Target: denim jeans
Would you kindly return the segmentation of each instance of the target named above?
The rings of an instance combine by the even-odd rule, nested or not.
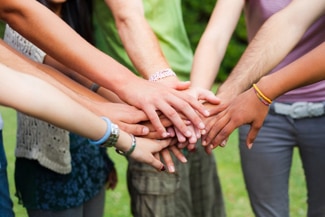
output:
[[[256,217],[289,217],[289,180],[294,148],[298,148],[306,180],[308,210],[306,216],[311,217],[316,217],[325,216],[325,175],[324,171],[325,165],[325,116],[310,118],[294,119],[289,116],[275,114],[270,111],[255,141],[252,149],[247,149],[245,143],[246,136],[248,132],[249,126],[242,126],[239,131],[240,135],[240,153],[243,172],[251,204]]]
[[[13,204],[10,198],[9,187],[7,173],[7,161],[3,144],[2,131],[2,120],[0,115],[0,213],[1,217],[12,217],[14,216],[13,209]]]

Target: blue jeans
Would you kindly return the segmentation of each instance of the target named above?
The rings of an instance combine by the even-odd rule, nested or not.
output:
[[[244,126],[239,129],[240,137],[240,149],[242,169],[251,204],[256,217],[289,217],[289,208],[288,185],[293,152],[294,148],[298,148],[304,171],[307,185],[307,200],[308,206],[307,217],[314,217],[325,216],[325,123],[325,116],[312,118],[294,119],[289,116],[281,115],[270,112],[267,117],[257,137],[251,150],[246,149],[245,141],[249,126]]]
[[[13,209],[13,204],[10,198],[9,187],[7,173],[7,162],[4,147],[3,145],[2,130],[0,130],[0,213],[1,217],[12,217],[14,216]]]

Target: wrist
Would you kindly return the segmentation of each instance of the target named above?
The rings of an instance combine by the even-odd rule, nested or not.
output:
[[[105,133],[102,138],[101,138],[98,140],[88,140],[91,144],[96,145],[98,145],[104,147],[110,147],[115,146],[119,137],[119,127],[115,124],[111,122],[108,118],[104,117],[101,118],[106,122],[107,127]]]
[[[169,68],[168,68],[158,71],[151,75],[150,76],[148,80],[153,82],[169,77],[176,77],[176,76],[175,72],[171,69]]]
[[[128,139],[126,139],[120,142],[119,140],[119,147],[116,147],[116,152],[119,154],[127,157],[131,155],[135,149],[136,147],[136,139],[134,135],[130,134],[128,135]]]

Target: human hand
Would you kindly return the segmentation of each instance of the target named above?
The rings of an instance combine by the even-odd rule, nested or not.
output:
[[[167,169],[167,172],[172,173],[176,172],[175,167],[173,160],[172,156],[171,158],[171,152],[180,162],[185,163],[188,161],[180,149],[174,145],[171,145],[159,152],[159,154],[156,154],[156,158],[159,159],[160,159],[160,155],[163,160]]]
[[[149,120],[148,119],[145,113],[141,110],[140,110],[133,106],[131,106],[127,104],[122,103],[100,102],[93,102],[97,104],[95,107],[98,111],[97,113],[99,116],[103,116],[108,117],[111,121],[119,126],[119,128],[131,134],[138,136],[143,136],[148,134],[150,129],[146,126],[141,124],[141,122],[145,121]]]
[[[160,160],[160,159],[155,158],[158,156],[155,154],[161,151],[165,148],[170,145],[171,139],[157,140],[149,139],[140,137],[136,137],[136,146],[134,150],[130,155],[130,157],[140,162],[145,163],[152,166],[158,170],[159,171],[163,171],[166,169],[164,165]],[[125,149],[117,147],[119,150],[126,151],[131,147],[129,147]]]
[[[192,122],[194,126],[202,130],[205,128],[204,124],[201,119],[199,115],[208,116],[209,114],[202,104],[193,97],[188,95],[181,91],[175,90],[157,82],[151,82],[143,80],[136,85],[132,83],[128,90],[138,90],[136,91],[132,91],[132,96],[129,91],[125,92],[124,96],[120,96],[123,100],[134,106],[141,109],[145,112],[155,128],[164,138],[168,136],[165,127],[161,123],[159,119],[158,115],[156,111],[161,111],[180,131],[185,137],[191,137],[191,132],[187,128],[185,124],[180,115],[182,114],[187,119]]]
[[[255,93],[252,88],[239,95],[229,102],[229,104],[223,105],[222,111],[211,117],[206,118],[210,120],[206,123],[208,131],[203,137],[205,147],[209,144],[210,148],[214,148],[226,141],[227,139],[234,130],[240,126],[246,124],[250,124],[251,126],[250,130],[246,139],[246,144],[248,148],[251,148],[260,128],[262,127],[264,120],[268,112],[269,107],[263,104],[258,98]]]

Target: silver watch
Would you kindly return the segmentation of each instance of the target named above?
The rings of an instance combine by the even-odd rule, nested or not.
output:
[[[111,147],[115,146],[116,143],[119,137],[119,129],[118,125],[112,123],[111,126],[111,132],[109,138],[101,145],[104,147]]]

